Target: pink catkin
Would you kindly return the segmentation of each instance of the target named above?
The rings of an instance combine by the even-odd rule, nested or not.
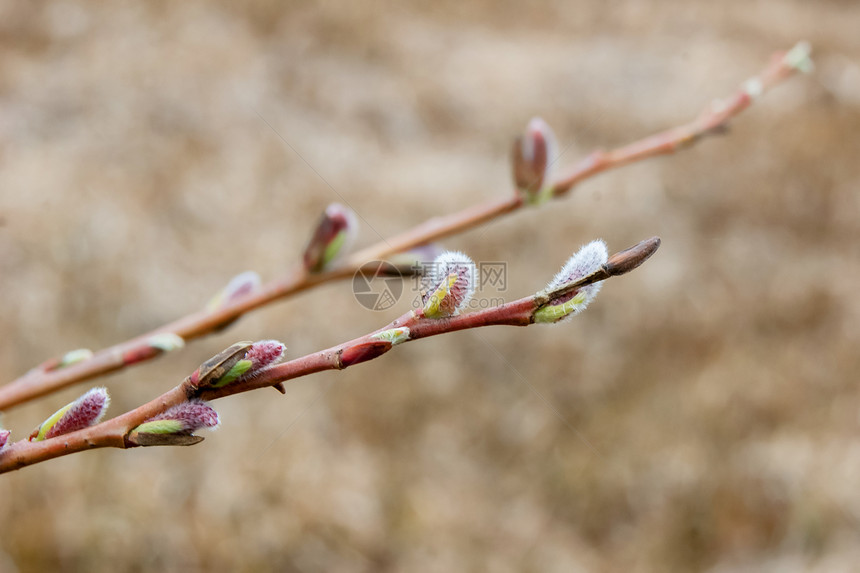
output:
[[[514,150],[513,165],[514,180],[519,190],[534,196],[550,181],[553,163],[557,157],[556,150],[557,145],[554,134],[548,124],[539,118],[533,118],[528,124],[525,134],[517,139]]]
[[[99,422],[104,414],[110,401],[106,388],[94,388],[79,398],[73,405],[45,435],[46,439],[86,428]]]
[[[215,307],[219,307],[246,296],[260,289],[261,280],[258,274],[252,271],[247,271],[237,275],[232,278],[224,289],[216,298],[217,303]]]
[[[605,243],[597,239],[585,245],[571,257],[562,269],[549,284],[547,288],[555,288],[574,281],[583,277],[596,270],[607,261],[608,255]],[[595,283],[565,294],[554,299],[551,304],[561,304],[570,300],[580,292],[585,292],[589,301],[599,292],[602,283]]]
[[[458,277],[451,289],[452,300],[450,304],[452,308],[452,312],[456,312],[467,300],[470,296],[470,292],[474,289],[473,285],[472,276],[474,270],[465,265],[461,265],[451,272],[456,272]]]
[[[447,281],[450,274],[456,274],[457,278],[447,296],[444,297],[440,304],[440,308],[444,316],[451,316],[456,314],[465,307],[474,294],[477,270],[474,263],[469,257],[462,253],[453,251],[445,251],[434,260],[434,267],[432,276],[425,279],[426,294],[423,300],[425,303],[440,285]]]
[[[0,449],[2,449],[7,443],[11,432],[8,430],[0,430]]]
[[[285,350],[285,345],[276,340],[263,340],[254,343],[245,355],[245,359],[249,360],[253,363],[249,372],[253,372],[277,362],[282,358]]]
[[[314,232],[305,250],[303,257],[306,268],[315,272],[320,271],[333,261],[323,261],[324,253],[329,244],[342,232],[346,233],[344,243],[340,248],[341,254],[349,249],[357,230],[357,224],[356,217],[352,210],[342,205],[335,203],[327,207]]]
[[[215,410],[202,401],[197,400],[193,400],[179,404],[160,414],[147,420],[147,422],[161,420],[175,420],[181,423],[183,433],[191,433],[203,427],[210,428],[214,428],[218,426],[220,422],[219,416]]]

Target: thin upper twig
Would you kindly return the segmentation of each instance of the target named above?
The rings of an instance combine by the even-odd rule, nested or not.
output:
[[[230,301],[217,309],[199,311],[130,340],[98,351],[89,359],[60,369],[48,370],[37,368],[0,388],[0,411],[77,383],[156,357],[162,352],[151,344],[153,336],[171,332],[186,341],[209,334],[246,313],[320,284],[350,277],[366,262],[381,259],[490,222],[524,207],[526,203],[519,194],[513,195],[472,206],[456,213],[431,219],[400,234],[354,253],[335,269],[319,273],[309,273],[302,265],[298,265],[282,277],[267,284],[257,291]],[[750,105],[755,98],[800,70],[808,63],[808,47],[799,44],[794,49],[774,55],[771,62],[762,72],[743,83],[738,91],[716,104],[711,104],[692,122],[670,129],[610,151],[596,151],[588,156],[552,185],[552,197],[563,197],[577,184],[604,171],[652,157],[676,152],[725,127],[730,120]]]

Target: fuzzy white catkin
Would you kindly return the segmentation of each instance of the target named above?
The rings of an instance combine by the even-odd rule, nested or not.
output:
[[[595,240],[580,248],[567,262],[549,283],[547,289],[556,288],[586,276],[596,270],[608,261],[608,248],[603,240]],[[569,314],[575,314],[583,311],[599,292],[603,283],[599,282],[579,288],[577,296],[582,299],[575,307],[574,311]]]
[[[466,254],[456,251],[445,251],[436,258],[433,264],[432,275],[425,284],[425,288],[428,295],[433,293],[452,273],[456,273],[458,278],[448,296],[453,297],[453,315],[457,314],[466,307],[474,295],[477,278],[477,269],[475,263]]]

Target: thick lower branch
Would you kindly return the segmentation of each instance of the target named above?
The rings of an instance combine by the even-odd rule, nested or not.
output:
[[[211,378],[190,375],[180,385],[137,409],[89,428],[41,441],[19,441],[0,451],[0,473],[84,450],[103,447],[129,448],[138,445],[162,445],[167,442],[157,440],[147,444],[128,436],[142,423],[187,400],[194,399],[211,400],[280,384],[286,381],[325,370],[342,369],[380,357],[397,344],[450,332],[495,325],[528,326],[534,322],[535,312],[560,293],[628,272],[638,267],[658,249],[661,240],[654,237],[616,254],[595,271],[569,284],[494,307],[471,313],[443,318],[427,318],[421,310],[406,313],[383,328],[339,345],[265,369],[256,374],[221,387],[198,386]],[[171,442],[175,445],[197,443],[192,438]],[[221,364],[221,354],[214,357],[219,360],[211,369]],[[233,357],[235,352],[231,346],[228,356]],[[240,344],[239,349],[246,349],[250,345]]]

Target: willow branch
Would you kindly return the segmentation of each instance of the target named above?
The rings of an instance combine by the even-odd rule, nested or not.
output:
[[[613,255],[601,267],[580,279],[495,307],[447,318],[427,318],[421,310],[406,313],[382,328],[347,342],[265,369],[257,375],[220,387],[201,387],[194,384],[191,375],[179,385],[146,404],[117,417],[84,429],[41,441],[20,440],[0,450],[0,474],[59,457],[91,449],[110,447],[124,449],[148,445],[135,440],[133,430],[149,419],[191,399],[212,400],[281,384],[286,381],[326,370],[340,370],[378,358],[401,343],[462,330],[491,326],[527,326],[535,322],[536,312],[556,299],[591,284],[624,274],[638,267],[658,249],[661,240],[655,237]],[[184,436],[179,445],[190,445],[203,439],[195,436]],[[396,338],[383,333],[397,333]]]
[[[489,223],[528,205],[519,194],[490,201],[446,216],[431,219],[394,237],[379,242],[353,254],[334,270],[310,274],[301,264],[257,291],[231,301],[215,310],[197,312],[130,340],[96,352],[90,359],[56,370],[37,368],[0,388],[0,411],[77,383],[151,359],[161,354],[162,349],[152,344],[153,337],[167,333],[174,334],[186,341],[200,337],[222,328],[246,313],[321,284],[350,277],[366,262],[381,259]],[[693,121],[610,151],[596,151],[551,185],[552,197],[561,198],[579,183],[602,172],[648,158],[675,152],[691,145],[706,136],[721,131],[731,119],[748,107],[756,98],[807,65],[808,48],[799,45],[792,50],[775,54],[769,66],[756,76],[746,81],[736,93],[706,109]]]

